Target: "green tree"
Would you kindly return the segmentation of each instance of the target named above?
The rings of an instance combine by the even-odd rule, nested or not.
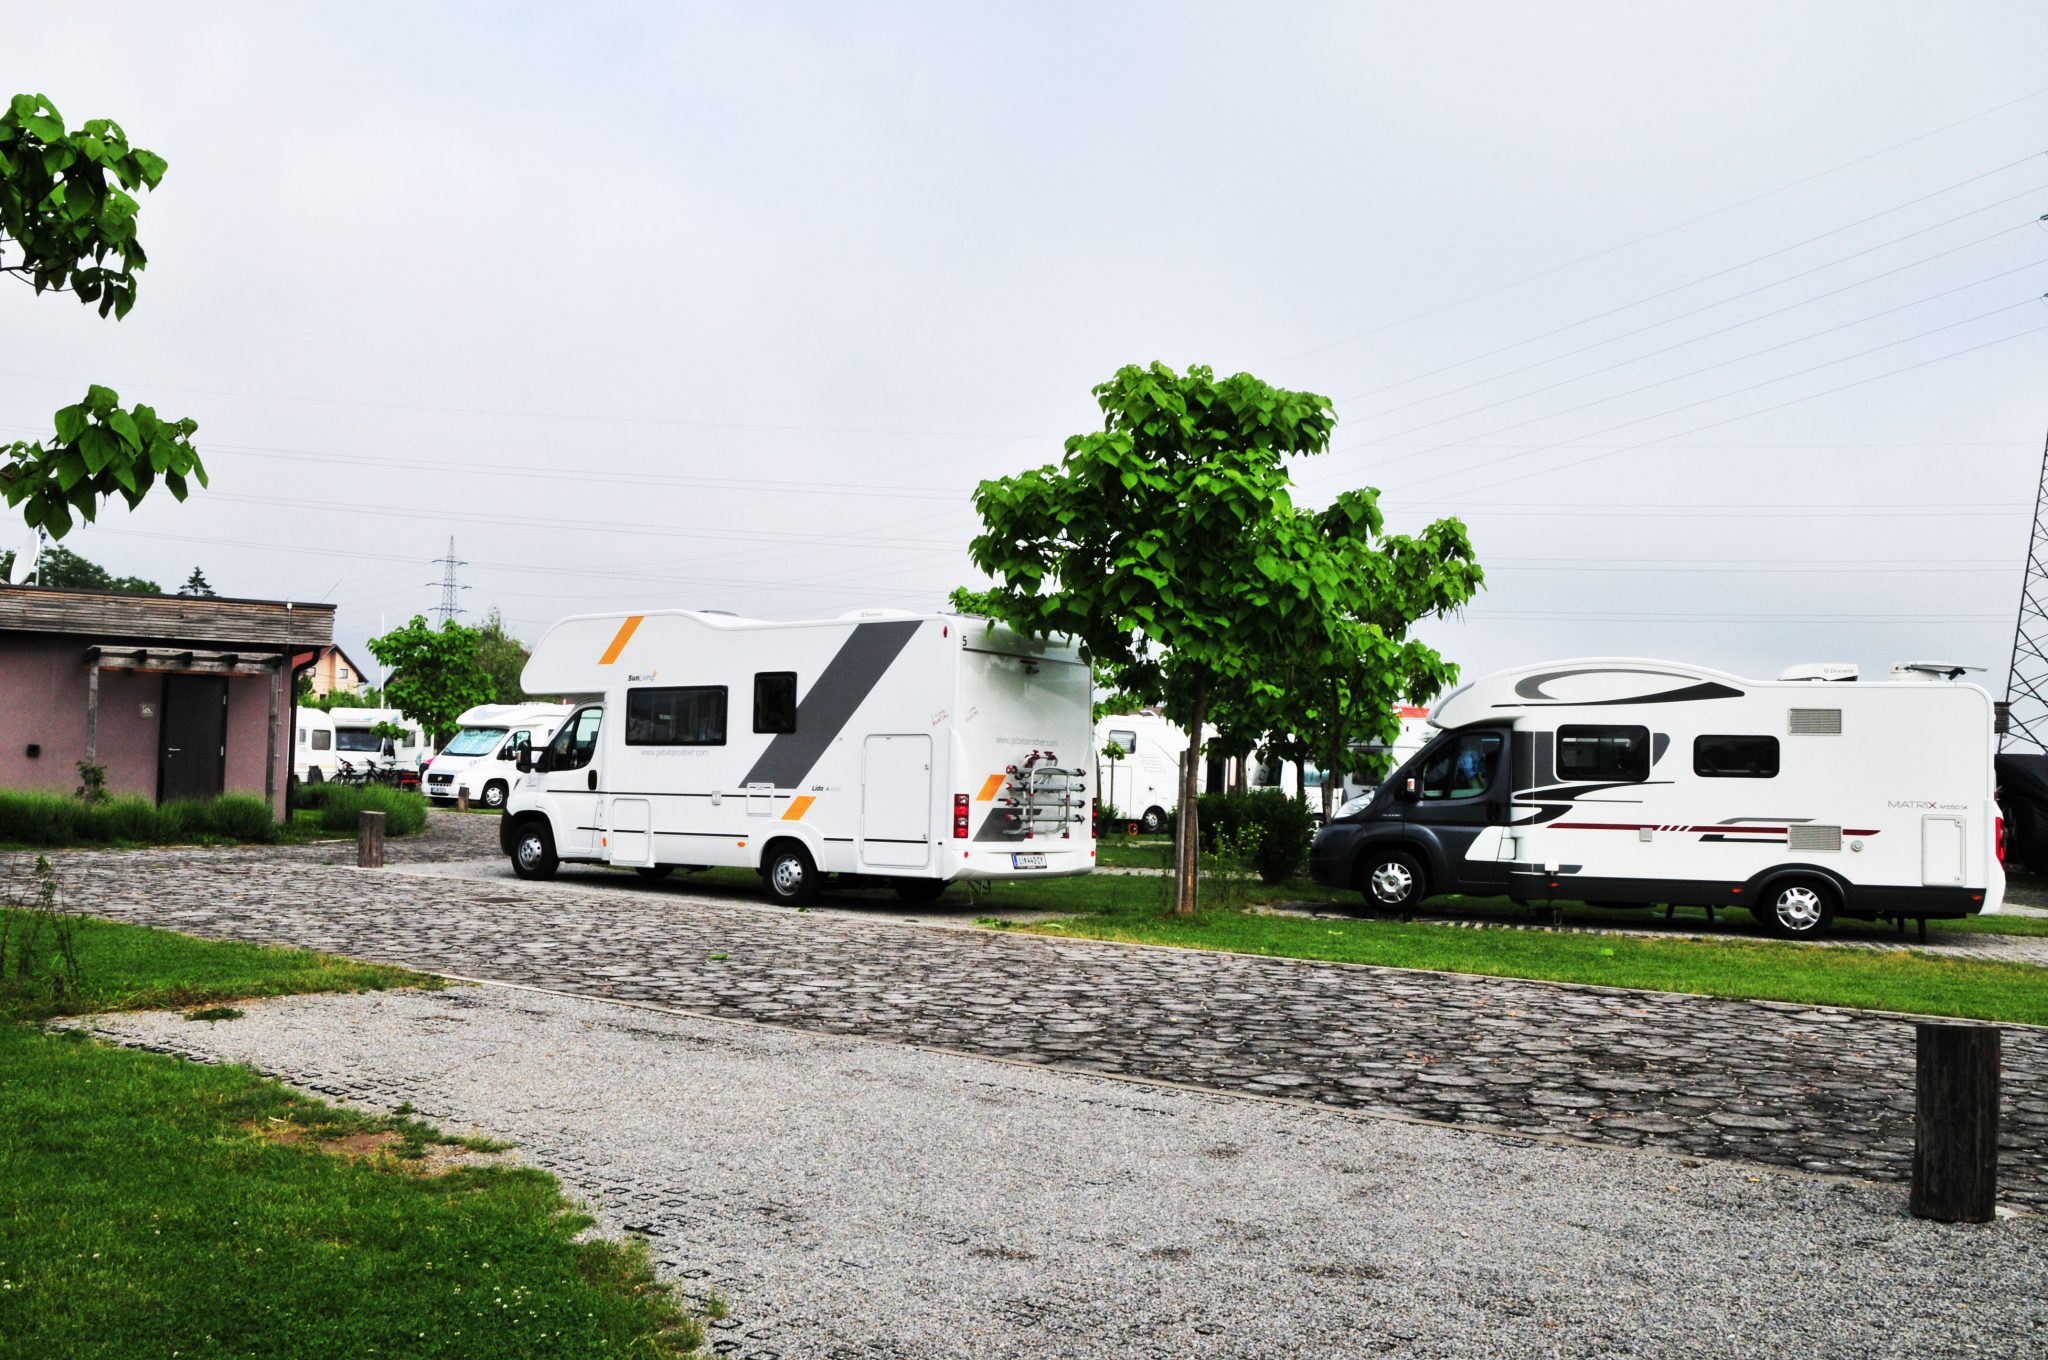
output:
[[[185,582],[178,590],[179,595],[197,597],[215,597],[216,593],[208,581],[200,567],[195,566]]]
[[[470,707],[494,701],[494,684],[479,662],[479,632],[448,619],[436,630],[417,614],[407,624],[369,641],[369,650],[390,672],[383,692],[390,704],[420,723],[432,735],[435,746],[456,729],[458,716]]]
[[[956,591],[955,603],[1035,635],[1062,633],[1078,638],[1121,691],[1155,701],[1189,735],[1179,805],[1176,909],[1196,909],[1199,842],[1196,804],[1204,726],[1218,697],[1238,692],[1286,658],[1330,649],[1329,630],[1348,626],[1341,565],[1292,504],[1284,458],[1325,451],[1336,418],[1327,397],[1273,387],[1246,373],[1218,380],[1207,366],[1176,371],[1156,364],[1125,367],[1093,391],[1104,414],[1104,429],[1069,438],[1060,463],[981,483],[974,497],[986,529],[970,545],[971,560],[996,583],[988,591]]]
[[[135,302],[137,275],[147,263],[135,226],[140,207],[130,191],[155,189],[167,166],[156,154],[129,145],[124,130],[110,120],[95,119],[70,132],[55,107],[42,95],[17,94],[0,115],[0,272],[29,282],[36,292],[69,291],[104,316],[125,317]],[[10,507],[20,507],[27,524],[60,539],[80,520],[91,522],[104,502],[118,493],[132,509],[160,481],[181,502],[195,479],[203,487],[208,478],[191,438],[198,426],[190,419],[166,420],[145,404],[124,410],[115,391],[94,383],[82,401],[55,413],[55,438],[0,445],[0,492]]]
[[[495,703],[522,702],[532,697],[523,690],[520,681],[524,666],[531,654],[530,649],[506,631],[501,612],[494,606],[478,627],[480,664],[492,679]]]
[[[45,547],[36,564],[42,585],[47,588],[93,589],[127,593],[162,593],[159,583],[135,576],[115,576],[99,565],[61,546],[51,545]],[[4,579],[13,562],[12,551],[0,553],[0,579]]]

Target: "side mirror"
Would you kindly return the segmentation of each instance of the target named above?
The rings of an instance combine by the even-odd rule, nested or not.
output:
[[[1414,777],[1409,777],[1404,779],[1398,794],[1400,801],[1407,802],[1414,802],[1420,799],[1419,781]]]
[[[533,747],[523,746],[516,749],[513,755],[517,769],[523,773],[532,772],[535,768]]]

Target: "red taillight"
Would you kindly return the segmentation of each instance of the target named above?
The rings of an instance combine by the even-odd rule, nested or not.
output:
[[[1998,862],[2003,865],[2006,857],[2005,824],[2003,816],[1995,817],[1995,850]]]
[[[958,793],[954,798],[953,821],[953,836],[957,839],[965,839],[969,836],[970,798],[968,794]]]

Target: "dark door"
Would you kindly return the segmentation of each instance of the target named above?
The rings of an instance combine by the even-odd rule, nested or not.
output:
[[[1444,733],[1424,754],[1417,767],[1419,797],[1406,805],[1405,817],[1412,829],[1436,841],[1453,882],[1437,885],[1440,891],[1487,894],[1505,891],[1508,864],[1499,861],[1495,834],[1482,840],[1482,833],[1508,823],[1509,765],[1509,731],[1485,727]]]
[[[203,676],[167,676],[160,729],[159,801],[212,797],[222,792],[224,776],[227,690],[227,678]]]

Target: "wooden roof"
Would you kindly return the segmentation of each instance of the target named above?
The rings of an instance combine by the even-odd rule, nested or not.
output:
[[[323,647],[332,644],[335,606],[326,604],[30,587],[0,587],[0,631],[83,636],[94,642],[138,642],[175,644],[181,647],[245,646],[281,651]]]

